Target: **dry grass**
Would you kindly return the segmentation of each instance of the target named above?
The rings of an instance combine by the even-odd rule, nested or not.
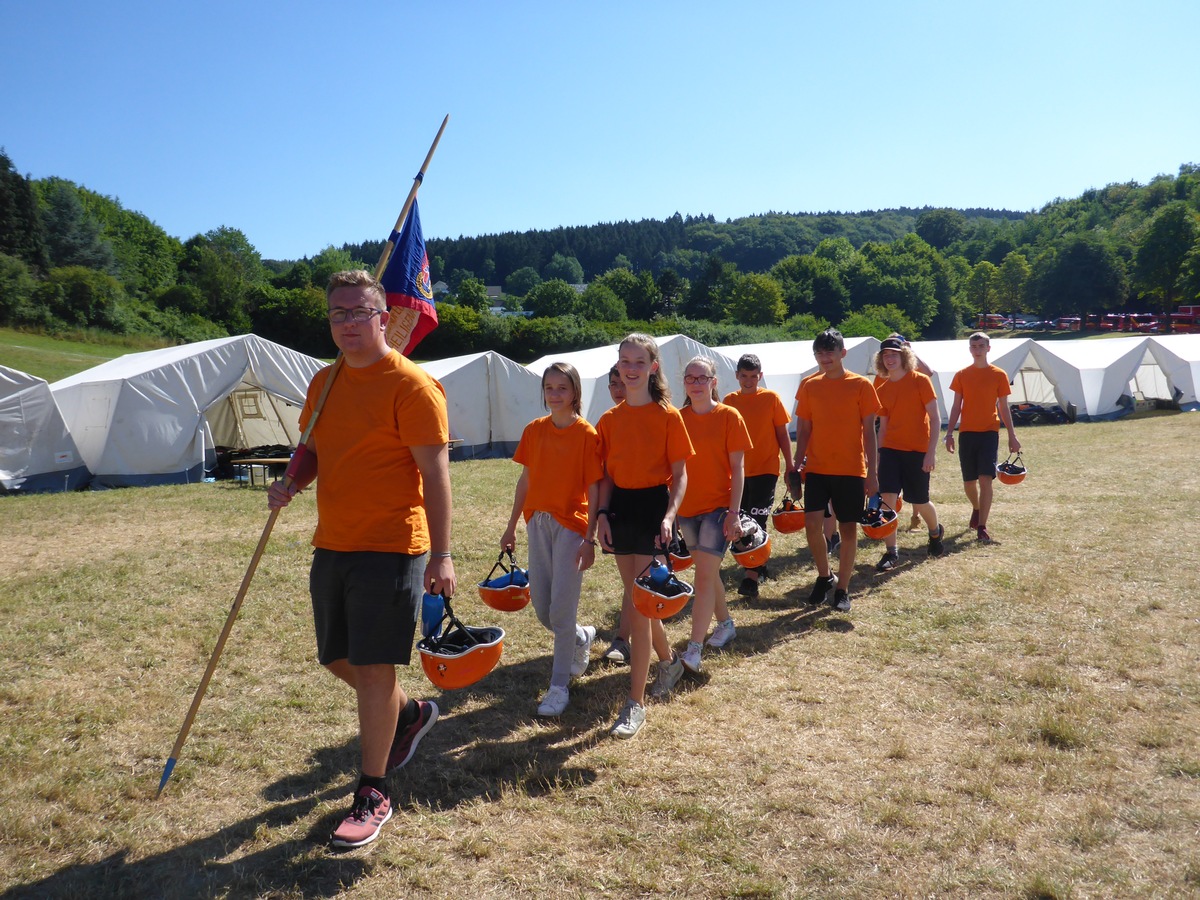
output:
[[[626,691],[626,671],[593,663],[559,722],[539,722],[531,713],[548,678],[550,641],[529,611],[505,616],[487,610],[464,588],[458,612],[508,629],[502,665],[474,689],[439,696],[445,716],[392,786],[400,808],[381,840],[361,851],[336,855],[324,845],[356,776],[357,728],[351,697],[314,665],[306,578],[313,510],[308,496],[283,515],[171,783],[160,801],[153,798],[162,767],[266,517],[263,491],[212,485],[3,500],[0,606],[8,626],[0,640],[0,889],[5,897],[657,896],[722,897],[1191,897],[1200,893],[1200,609],[1194,510],[1200,505],[1195,416],[1169,415],[1113,423],[1024,430],[1031,476],[1018,488],[999,487],[990,548],[971,542],[954,462],[943,455],[934,490],[948,528],[948,557],[927,562],[919,535],[901,536],[905,568],[873,579],[878,545],[862,542],[851,615],[807,611],[802,603],[814,574],[797,537],[775,537],[774,579],[755,603],[735,603],[739,638],[668,704],[652,707],[644,732],[627,744],[605,734]],[[454,465],[459,575],[469,583],[487,573],[507,511],[516,467],[497,460]],[[619,594],[614,565],[605,559],[585,581],[585,616],[609,635]],[[402,673],[406,686],[422,697],[433,693],[417,667]],[[686,628],[675,621],[668,634],[682,642]]]

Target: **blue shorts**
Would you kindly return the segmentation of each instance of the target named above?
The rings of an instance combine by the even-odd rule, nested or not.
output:
[[[914,505],[929,503],[930,473],[923,471],[925,453],[921,451],[906,451],[889,448],[881,448],[878,455],[879,461],[878,479],[881,493],[902,493],[905,500]]]
[[[723,557],[730,543],[724,537],[723,524],[728,513],[728,509],[720,509],[695,516],[678,518],[678,525],[689,548],[693,552],[699,551]]]
[[[960,432],[958,438],[958,453],[962,475],[964,482],[977,481],[980,477],[995,478],[999,435],[998,431],[972,432]]]
[[[409,664],[418,612],[423,594],[423,578],[426,556],[374,551],[343,552],[316,548],[309,577],[319,661],[323,666],[344,658],[352,665]]]

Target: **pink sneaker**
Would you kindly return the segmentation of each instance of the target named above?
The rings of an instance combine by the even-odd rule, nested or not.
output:
[[[973,509],[969,525],[970,528],[978,528],[979,524],[979,509]]]
[[[375,840],[379,835],[381,827],[392,817],[393,811],[391,800],[372,787],[363,787],[356,793],[352,810],[333,833],[331,837],[331,843],[334,847],[351,848],[362,846]]]
[[[986,527],[980,526],[977,530],[977,540],[982,543],[989,544],[993,542],[992,538]]]
[[[437,720],[439,712],[437,705],[430,701],[417,701],[419,709],[418,719],[404,730],[397,729],[387,761],[386,773],[390,773],[404,766],[413,756],[419,742]]]

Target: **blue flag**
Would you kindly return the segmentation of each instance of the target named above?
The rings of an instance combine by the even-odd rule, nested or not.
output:
[[[421,229],[417,203],[415,199],[400,233],[393,231],[389,238],[394,248],[382,278],[382,284],[385,289],[390,317],[386,332],[389,345],[408,356],[421,340],[437,326],[438,319],[434,301],[428,259]]]

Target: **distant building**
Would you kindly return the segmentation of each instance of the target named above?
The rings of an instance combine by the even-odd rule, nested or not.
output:
[[[435,297],[443,295],[449,292],[449,285],[444,281],[440,280],[432,284],[432,291]]]
[[[503,295],[502,287],[498,285],[487,285],[485,288],[487,298],[491,301],[499,300]]]

